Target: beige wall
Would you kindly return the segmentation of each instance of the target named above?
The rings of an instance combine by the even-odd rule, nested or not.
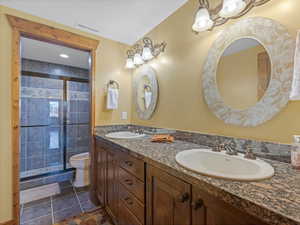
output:
[[[217,70],[217,80],[218,90],[222,98],[226,105],[230,106],[235,109],[246,109],[250,107],[255,105],[258,101],[258,54],[266,50],[260,45],[257,46],[247,49],[233,54],[221,57]]]
[[[197,131],[204,133],[223,135],[285,143],[292,142],[292,134],[300,134],[300,102],[290,102],[286,108],[269,122],[254,128],[245,128],[228,125],[215,117],[209,110],[202,95],[201,82],[202,67],[209,49],[219,33],[229,25],[227,24],[219,27],[212,32],[205,32],[195,36],[191,31],[191,27],[193,22],[193,16],[198,7],[198,0],[191,0],[147,35],[157,41],[166,41],[168,45],[165,53],[151,63],[157,72],[160,89],[159,103],[156,111],[152,119],[148,121],[143,121],[139,120],[133,106],[133,113],[132,122],[137,124]],[[300,28],[300,16],[299,12],[300,8],[299,2],[295,0],[273,0],[265,5],[257,8],[242,18],[257,16],[261,16],[271,18],[281,23],[287,27],[291,34],[295,37],[296,30]]]
[[[11,29],[6,19],[5,14],[15,15],[20,17],[66,30],[72,32],[100,40],[100,46],[97,52],[96,71],[96,125],[115,123],[130,123],[131,85],[131,77],[128,71],[123,70],[124,66],[124,59],[126,55],[127,46],[116,42],[105,39],[92,35],[42,19],[22,13],[21,12],[0,6],[0,103],[1,107],[0,114],[0,223],[8,220],[12,218],[11,212],[12,206],[12,195],[11,191],[12,181],[11,173],[12,161],[11,139],[10,132],[11,134],[10,118],[11,114],[10,109],[11,108],[10,103],[11,96],[10,91],[10,77],[11,41]],[[120,98],[120,105],[119,110],[113,112],[104,110],[104,92],[105,83],[110,79],[114,79],[121,83]],[[120,120],[121,111],[129,111],[128,120]]]

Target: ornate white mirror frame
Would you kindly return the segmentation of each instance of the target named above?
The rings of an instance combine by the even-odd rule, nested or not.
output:
[[[151,66],[147,65],[143,65],[143,66],[139,68],[134,76],[133,84],[134,92],[134,99],[136,111],[138,115],[139,118],[143,120],[149,120],[152,116],[156,108],[157,103],[158,99],[158,83],[156,73],[154,69]],[[139,86],[140,82],[142,82],[145,77],[149,80],[149,85],[151,88],[152,95],[151,98],[151,103],[150,103],[148,108],[144,110],[140,108],[139,101]]]
[[[257,17],[244,19],[230,26],[220,34],[213,44],[208,54],[203,70],[202,84],[205,100],[210,110],[220,119],[229,124],[247,127],[253,127],[261,124],[271,119],[285,107],[289,100],[293,75],[293,60],[295,49],[295,41],[284,26],[273,20],[267,18]],[[268,52],[271,62],[271,80],[265,94],[257,104],[247,109],[243,110],[235,109],[231,108],[225,104],[220,95],[217,85],[216,73],[219,61],[223,53],[232,43],[241,38],[253,38],[260,42]]]

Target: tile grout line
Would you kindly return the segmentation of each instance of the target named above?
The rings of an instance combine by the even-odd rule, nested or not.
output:
[[[53,204],[53,200],[52,196],[50,196],[51,206],[51,214],[52,220],[52,224],[54,224],[54,215]]]
[[[78,202],[82,213],[84,213],[84,211],[78,196],[77,193],[77,192],[74,186],[73,187],[73,183],[72,186],[76,196]]]

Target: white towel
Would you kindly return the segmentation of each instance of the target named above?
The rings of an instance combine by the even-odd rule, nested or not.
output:
[[[152,99],[152,92],[148,91],[145,91],[144,96],[145,101],[145,105],[146,109],[148,109],[151,103]]]
[[[113,109],[117,109],[118,107],[119,94],[119,90],[115,88],[108,88],[107,95],[107,109],[111,110]]]

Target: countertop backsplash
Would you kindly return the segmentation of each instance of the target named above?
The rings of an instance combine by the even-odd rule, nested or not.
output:
[[[212,148],[222,143],[230,143],[234,146],[237,151],[242,153],[245,152],[246,147],[248,146],[252,147],[255,154],[259,157],[289,163],[291,162],[291,153],[292,145],[260,141],[231,137],[215,135],[201,133],[189,131],[184,131],[172,129],[160,128],[128,124],[124,125],[116,125],[98,126],[94,129],[104,129],[108,132],[127,131],[142,131],[147,134],[151,134],[168,133],[175,137],[175,139],[193,143],[201,145],[210,147]]]

